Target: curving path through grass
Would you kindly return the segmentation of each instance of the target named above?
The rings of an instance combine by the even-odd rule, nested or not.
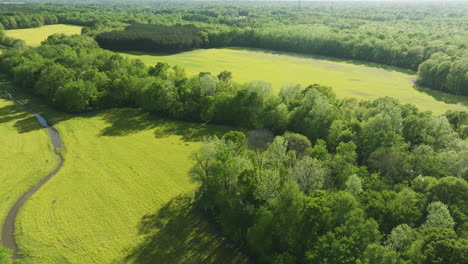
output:
[[[21,256],[18,255],[18,245],[14,234],[15,228],[15,221],[18,214],[19,210],[28,198],[29,198],[41,188],[52,177],[62,168],[64,161],[63,157],[60,152],[62,148],[62,142],[60,136],[58,132],[54,127],[50,126],[44,118],[22,102],[16,99],[9,93],[6,90],[5,92],[11,100],[24,107],[30,112],[34,115],[37,120],[43,127],[47,129],[50,136],[57,155],[60,161],[57,167],[37,184],[19,198],[15,203],[8,213],[7,217],[6,217],[2,227],[2,235],[1,240],[3,245],[13,251],[13,259],[17,259]]]

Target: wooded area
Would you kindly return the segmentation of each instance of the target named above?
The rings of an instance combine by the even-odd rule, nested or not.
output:
[[[102,33],[96,36],[96,40],[102,48],[113,50],[133,50],[155,52],[166,52],[181,51],[191,49],[201,48],[204,40],[201,30],[193,25],[174,25],[170,26],[143,24],[134,24],[127,27],[122,31],[114,31]]]
[[[88,26],[82,31],[86,36],[53,35],[36,48],[15,45],[4,37],[0,38],[6,46],[17,46],[4,51],[0,58],[0,67],[18,86],[63,111],[73,113],[117,107],[135,107],[162,116],[180,120],[226,125],[245,132],[231,131],[223,136],[207,138],[192,158],[195,164],[189,174],[202,184],[195,194],[195,206],[213,221],[225,235],[247,251],[257,263],[330,263],[391,264],[468,263],[468,112],[454,111],[438,116],[388,97],[367,101],[337,98],[331,87],[315,84],[305,87],[286,85],[276,95],[268,81],[253,81],[243,84],[232,82],[232,72],[202,73],[191,78],[179,67],[161,63],[148,68],[140,61],[127,59],[102,47],[114,50],[176,51],[208,47],[243,46],[321,55],[380,63],[418,71],[418,84],[459,95],[468,95],[468,19],[466,5],[456,8],[452,6],[439,7],[428,5],[414,12],[397,5],[376,9],[372,4],[333,6],[318,4],[305,5],[303,9],[253,5],[194,7],[182,4],[176,7],[128,7],[119,5],[100,7],[99,14],[90,6],[37,5],[38,17],[18,14],[19,9],[0,15],[0,22],[6,27],[27,27],[42,23],[70,23]]]
[[[445,116],[434,116],[409,105],[402,105],[392,98],[383,98],[370,102],[336,98],[331,88],[314,84],[302,90],[299,86],[285,86],[278,95],[272,93],[271,86],[265,82],[252,82],[242,85],[233,83],[229,71],[214,75],[204,73],[189,79],[180,68],[161,63],[148,69],[139,61],[131,61],[111,52],[100,49],[96,42],[88,37],[54,35],[37,48],[11,49],[1,57],[2,70],[9,72],[19,86],[42,97],[65,111],[76,112],[109,107],[133,106],[176,119],[207,122],[256,129],[247,136],[233,132],[220,139],[210,139],[194,157],[196,164],[191,174],[203,183],[197,194],[197,205],[216,221],[225,234],[245,247],[261,262],[278,263],[377,263],[389,258],[392,263],[440,263],[462,263],[466,261],[468,200],[468,143],[468,114],[464,112],[450,112]]]
[[[314,3],[306,4],[300,9],[289,6],[282,7],[249,5],[227,6],[213,4],[207,7],[181,3],[176,7],[168,7],[161,3],[152,8],[120,5],[113,6],[73,5],[61,5],[11,6],[0,15],[0,22],[7,29],[32,27],[56,23],[73,24],[87,26],[84,32],[89,35],[110,32],[99,35],[97,39],[103,47],[115,50],[170,51],[177,51],[202,47],[243,46],[320,55],[374,62],[418,71],[418,84],[440,91],[461,95],[468,95],[467,30],[468,23],[464,13],[467,7],[456,3],[449,3],[443,7],[427,4],[423,8],[410,5],[395,5],[389,4],[378,8],[370,3],[333,5],[329,3]],[[101,11],[98,16],[94,11],[97,7]],[[416,12],[409,11],[412,7],[417,8]],[[143,26],[138,24],[156,24]]]

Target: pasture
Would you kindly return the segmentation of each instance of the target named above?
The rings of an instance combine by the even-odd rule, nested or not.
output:
[[[187,175],[192,165],[190,153],[198,148],[200,140],[207,135],[222,134],[230,129],[224,127],[200,125],[164,120],[133,109],[117,109],[74,116],[57,113],[37,102],[29,102],[59,130],[63,141],[65,162],[62,169],[26,203],[17,222],[17,238],[21,254],[25,257],[25,263],[175,263],[220,263],[230,259],[234,264],[247,262],[246,257],[218,236],[211,226],[191,208],[190,195],[198,185]],[[24,95],[21,99],[27,101]]]
[[[127,52],[122,54],[130,58],[141,59],[146,65],[154,65],[158,62],[163,62],[183,67],[189,75],[195,75],[201,72],[210,72],[215,75],[224,70],[232,71],[234,81],[243,83],[253,80],[264,80],[270,82],[277,91],[284,85],[290,83],[298,83],[304,86],[316,83],[331,86],[337,95],[342,98],[347,97],[353,97],[361,99],[373,99],[384,96],[394,97],[404,103],[411,103],[423,110],[430,110],[437,114],[441,114],[448,110],[468,110],[468,98],[463,97],[451,96],[449,101],[442,93],[427,93],[422,89],[415,87],[413,82],[416,77],[415,73],[405,72],[391,67],[374,64],[339,60],[333,60],[321,57],[280,52],[266,51],[255,49],[231,48],[223,48],[219,49],[202,49],[172,55],[156,54],[148,54],[137,52]]]
[[[81,26],[69,25],[59,24],[54,25],[49,25],[36,28],[19,29],[11,30],[5,30],[6,35],[11,38],[20,39],[25,41],[27,45],[32,46],[39,46],[41,42],[47,39],[50,35],[57,34],[67,34],[65,35],[81,34]]]
[[[40,127],[33,115],[29,113],[22,107],[4,98],[3,88],[9,84],[2,82],[0,84],[0,140],[1,144],[0,151],[0,222],[2,224],[9,210],[20,196],[35,185],[51,171],[55,168],[58,162],[58,158],[54,153],[50,139],[46,131]]]

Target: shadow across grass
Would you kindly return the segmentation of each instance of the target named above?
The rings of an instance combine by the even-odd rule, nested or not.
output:
[[[14,122],[13,126],[17,131],[19,133],[26,133],[41,129],[43,128],[38,122],[36,118],[23,107],[12,102],[12,104],[0,108],[0,124],[3,123]],[[9,100],[10,99],[2,98],[5,100]]]
[[[143,242],[130,250],[128,255],[124,259],[125,263],[151,264],[154,263],[171,263],[175,264],[188,263],[249,263],[248,257],[241,252],[234,244],[221,237],[209,224],[202,216],[193,209],[192,198],[188,195],[183,195],[175,198],[161,208],[154,214],[144,216],[141,221],[138,228],[139,234],[144,236]]]
[[[14,98],[26,104],[26,107],[16,104],[0,108],[0,122],[7,122],[17,120],[14,125],[19,133],[27,133],[35,130],[39,130],[43,128],[37,121],[32,112],[37,113],[46,119],[49,125],[53,126],[59,123],[70,119],[76,116],[76,115],[67,114],[56,110],[46,104],[42,98],[31,94],[17,87],[10,81],[6,75],[0,73],[0,90],[1,98],[9,100],[10,99],[3,95],[5,90],[12,94]]]
[[[414,88],[419,91],[424,93],[434,98],[435,100],[443,102],[449,104],[460,104],[466,106],[468,106],[468,97],[466,96],[461,96],[438,91],[428,88],[422,87],[414,84]]]
[[[160,117],[156,115],[144,111],[140,109],[128,108],[117,108],[103,111],[98,114],[110,125],[101,131],[100,136],[124,136],[146,130],[154,130],[154,134],[156,138],[163,138],[175,135],[180,136],[183,141],[199,141],[208,136],[221,136],[225,133],[230,131],[232,129],[226,126],[210,125],[200,123],[177,121]]]
[[[61,122],[76,118],[86,118],[99,117],[106,121],[109,125],[101,131],[100,136],[123,136],[146,130],[153,129],[156,138],[162,138],[174,135],[180,136],[183,141],[199,141],[208,136],[220,136],[233,129],[229,127],[217,125],[209,125],[202,123],[178,121],[167,119],[137,108],[118,108],[103,110],[96,110],[78,114],[71,114],[56,110],[48,105],[42,98],[30,94],[23,90],[16,87],[9,81],[5,75],[0,75],[0,90],[6,90],[12,93],[15,98],[25,103],[30,108],[45,118],[50,125],[55,126]],[[37,124],[37,120],[21,106],[17,105],[12,105],[0,108],[0,122],[7,122],[18,119],[14,126],[20,133],[26,133],[43,128]]]
[[[398,72],[413,75],[417,73],[413,70],[407,69],[395,66],[388,65],[380,63],[354,59],[320,55],[309,53],[304,53],[263,48],[258,48],[246,46],[228,46],[224,47],[202,48],[173,52],[158,52],[130,51],[115,51],[117,52],[131,55],[136,56],[148,56],[167,57],[178,54],[189,52],[196,52],[211,49],[228,49],[240,51],[246,51],[266,54],[267,55],[283,55],[293,57],[300,59],[312,59],[328,61],[332,62],[345,63],[352,64],[360,66],[366,66],[385,70],[390,71],[394,71]]]
[[[29,115],[24,109],[19,106],[12,104],[13,105],[8,105],[0,108],[0,123],[7,123],[15,120],[19,120],[28,117]],[[5,98],[1,98],[5,100],[7,99]]]
[[[338,57],[321,55],[309,53],[304,52],[304,53],[299,52],[285,51],[270,49],[256,48],[244,46],[235,46],[231,47],[224,47],[227,49],[237,50],[244,51],[249,51],[261,53],[269,55],[285,55],[293,57],[300,59],[304,59],[308,58],[333,62],[342,63],[354,64],[354,65],[371,67],[385,70],[390,71],[394,71],[398,72],[413,75],[417,73],[413,70],[399,67],[375,62],[360,60],[348,58],[342,58]]]
[[[110,125],[101,131],[100,136],[123,136],[145,130],[151,129],[155,127],[155,125],[151,118],[149,114],[142,111],[143,110],[128,108],[117,108],[103,111],[98,115]]]

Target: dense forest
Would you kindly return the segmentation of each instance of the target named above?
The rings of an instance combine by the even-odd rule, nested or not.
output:
[[[468,6],[462,2],[449,2],[442,6],[431,3],[420,4],[410,3],[405,4],[347,3],[302,3],[301,8],[285,3],[239,3],[235,6],[218,3],[179,3],[172,5],[165,3],[154,3],[143,6],[118,4],[114,5],[50,5],[8,6],[0,16],[0,21],[6,29],[37,26],[42,24],[55,23],[73,24],[86,26],[84,33],[91,36],[98,35],[97,41],[104,47],[115,50],[127,49],[160,51],[229,46],[243,46],[321,55],[379,63],[418,71],[417,83],[430,88],[459,95],[468,95],[468,54],[467,50],[468,36]],[[171,38],[163,37],[172,30]],[[153,26],[143,26],[137,24],[153,24]],[[167,46],[173,44],[172,48]]]
[[[6,36],[1,24],[0,25],[0,49],[10,47],[18,47],[25,46],[25,45],[24,41],[18,39],[14,39]]]
[[[196,195],[196,206],[218,224],[223,233],[247,249],[258,262],[265,263],[464,263],[468,261],[468,113],[450,111],[441,116],[434,116],[429,112],[422,112],[412,105],[402,105],[395,100],[387,97],[371,101],[359,101],[355,99],[337,99],[331,88],[315,84],[304,88],[297,85],[284,86],[278,94],[273,93],[270,83],[260,81],[238,84],[231,81],[233,75],[227,71],[214,75],[206,72],[189,79],[181,68],[161,63],[147,69],[142,62],[126,59],[117,54],[101,49],[93,39],[85,36],[53,35],[39,47],[9,49],[0,57],[1,70],[9,73],[18,86],[43,98],[63,111],[76,112],[120,106],[139,107],[156,114],[178,119],[228,125],[251,130],[246,136],[241,132],[231,132],[220,138],[207,139],[200,150],[192,155],[196,163],[190,174],[202,183]]]
[[[58,23],[58,19],[55,15],[46,13],[41,13],[37,14],[33,13],[15,12],[0,12],[0,22],[5,29],[11,29],[32,28],[37,27],[45,25],[56,24]]]
[[[204,37],[201,33],[201,30],[192,25],[173,25],[169,26],[146,24],[133,24],[130,26],[126,27],[124,31],[114,31],[102,33],[96,36],[96,40],[102,48],[113,50],[129,50],[165,52],[179,51],[200,48],[204,42]]]

